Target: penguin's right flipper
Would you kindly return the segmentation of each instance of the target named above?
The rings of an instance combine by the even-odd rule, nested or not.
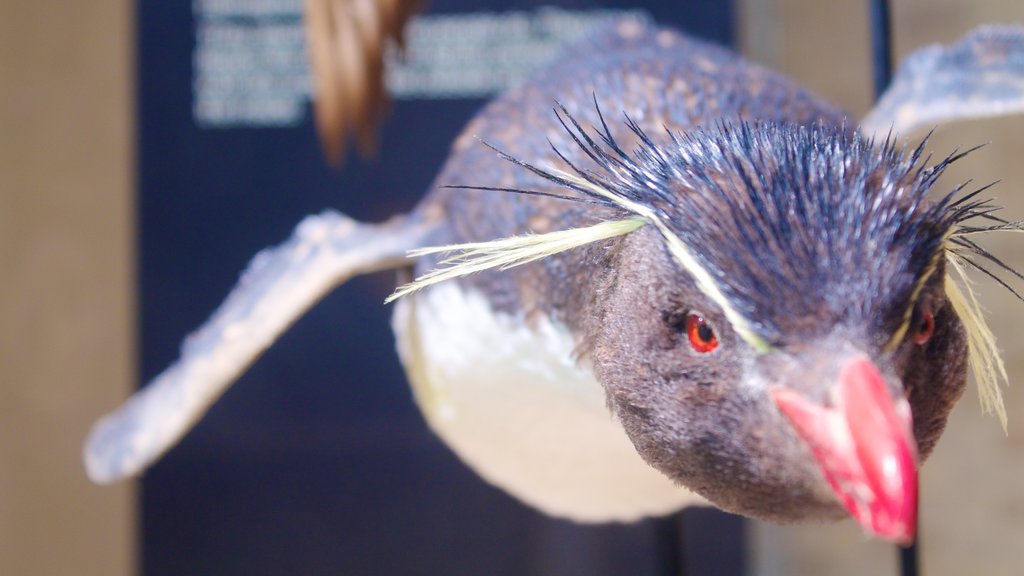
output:
[[[225,301],[198,330],[185,339],[180,358],[113,412],[94,425],[83,451],[88,476],[95,482],[110,483],[143,470],[179,440],[243,371],[310,307],[337,286],[356,275],[397,267],[410,263],[405,253],[420,246],[433,227],[413,217],[400,216],[380,225],[361,224],[337,212],[329,211],[303,219],[287,242],[257,254]]]
[[[960,120],[1024,113],[1024,27],[988,25],[975,29],[958,42],[947,46],[935,45],[918,49],[904,60],[891,85],[860,124],[866,135],[884,136],[889,129],[905,137],[917,129],[934,127],[938,124]]]

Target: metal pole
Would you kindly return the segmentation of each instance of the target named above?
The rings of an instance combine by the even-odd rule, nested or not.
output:
[[[874,89],[875,100],[877,101],[889,84],[892,77],[892,45],[891,22],[889,4],[887,0],[869,0]]]
[[[686,557],[687,550],[683,511],[663,518],[656,520],[656,543],[659,559],[660,574],[664,576],[688,576]]]
[[[899,552],[900,572],[901,576],[918,576],[919,572],[918,553],[918,545],[916,539],[914,543],[907,547],[900,547]]]

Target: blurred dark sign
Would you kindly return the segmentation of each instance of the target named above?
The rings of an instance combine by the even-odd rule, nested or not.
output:
[[[412,207],[439,168],[456,133],[488,97],[558,51],[558,46],[608,17],[622,15],[652,19],[727,44],[732,40],[729,2],[665,0],[637,7],[617,2],[480,2],[432,0],[427,14],[410,27],[410,58],[387,76],[396,99],[381,132],[376,158],[349,157],[340,172],[326,168],[312,127],[300,0],[195,0],[191,2],[139,2],[139,61],[140,381],[149,380],[176,357],[182,337],[200,324],[225,296],[252,255],[265,246],[282,242],[302,216],[332,207],[361,220],[379,220]],[[584,527],[543,517],[483,482],[458,461],[422,423],[398,362],[383,300],[395,284],[391,273],[351,281],[313,309],[252,367],[187,438],[145,476],[142,488],[142,570],[147,576],[190,574],[489,574],[661,574],[673,560],[664,558],[664,523],[647,522],[632,526]]]

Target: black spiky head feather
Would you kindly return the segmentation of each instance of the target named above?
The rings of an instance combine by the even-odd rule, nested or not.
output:
[[[1007,221],[993,214],[999,209],[981,196],[992,184],[965,193],[967,182],[934,199],[928,194],[948,166],[977,148],[951,154],[931,165],[924,153],[927,137],[915,148],[900,147],[892,134],[878,143],[845,126],[726,121],[680,134],[667,129],[657,141],[627,116],[625,121],[636,147],[628,152],[615,140],[594,98],[599,126],[586,129],[559,104],[554,111],[574,149],[550,143],[563,166],[543,166],[497,151],[499,155],[555,185],[537,189],[461,186],[456,187],[548,196],[612,209],[595,211],[595,226],[479,243],[421,249],[415,254],[450,253],[442,267],[397,290],[391,300],[438,282],[492,268],[509,268],[593,242],[632,232],[644,224],[656,227],[676,260],[723,312],[741,338],[761,352],[812,339],[839,323],[856,324],[881,348],[897,344],[910,325],[916,298],[929,281],[945,282],[947,296],[966,327],[972,365],[985,409],[996,412],[1006,427],[999,383],[1007,378],[993,337],[968,285],[968,298],[949,279],[946,264],[960,273],[965,266],[980,270],[1020,297],[1000,274],[1024,277],[979,245],[973,236],[985,232],[1022,229],[1021,223]]]
[[[636,207],[663,224],[666,233],[679,239],[737,315],[766,347],[785,346],[793,337],[814,338],[806,329],[844,322],[866,322],[877,334],[895,334],[908,321],[915,295],[943,264],[947,251],[1013,289],[977,260],[987,260],[1008,273],[1021,276],[967,237],[978,232],[1019,228],[1018,224],[992,216],[997,207],[976,197],[990,186],[961,195],[967,183],[936,199],[928,199],[934,184],[950,164],[977,149],[955,151],[930,167],[924,152],[928,137],[912,150],[898,145],[891,133],[880,144],[847,127],[824,124],[806,126],[773,122],[723,121],[682,134],[669,130],[659,143],[627,117],[626,122],[638,143],[631,153],[619,146],[598,109],[601,127],[588,132],[560,105],[554,111],[574,143],[594,162],[591,167],[572,162],[552,143],[556,153],[571,169],[571,173],[543,168],[514,158],[507,158],[543,177],[578,192],[581,200],[636,213]],[[975,218],[987,219],[984,226],[972,226],[965,223]]]
[[[920,147],[908,156],[888,142],[878,148],[840,127],[741,123],[673,138],[672,153],[658,158],[650,147],[641,149],[647,173],[662,179],[668,198],[653,199],[675,233],[691,249],[741,315],[751,321],[751,328],[773,346],[784,346],[793,338],[815,338],[814,328],[846,323],[890,323],[877,333],[893,332],[916,287],[933,268],[953,221],[943,203],[928,203],[925,197],[942,168],[925,170],[918,165]],[[879,309],[896,313],[876,315]]]

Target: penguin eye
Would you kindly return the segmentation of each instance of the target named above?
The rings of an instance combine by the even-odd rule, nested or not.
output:
[[[708,353],[714,350],[718,345],[718,339],[713,330],[707,322],[704,317],[697,313],[692,312],[687,315],[685,322],[685,329],[690,343],[694,350],[700,353]]]
[[[923,345],[929,341],[934,332],[935,324],[934,316],[931,310],[925,308],[919,315],[914,330],[912,338],[914,343],[918,345]]]

